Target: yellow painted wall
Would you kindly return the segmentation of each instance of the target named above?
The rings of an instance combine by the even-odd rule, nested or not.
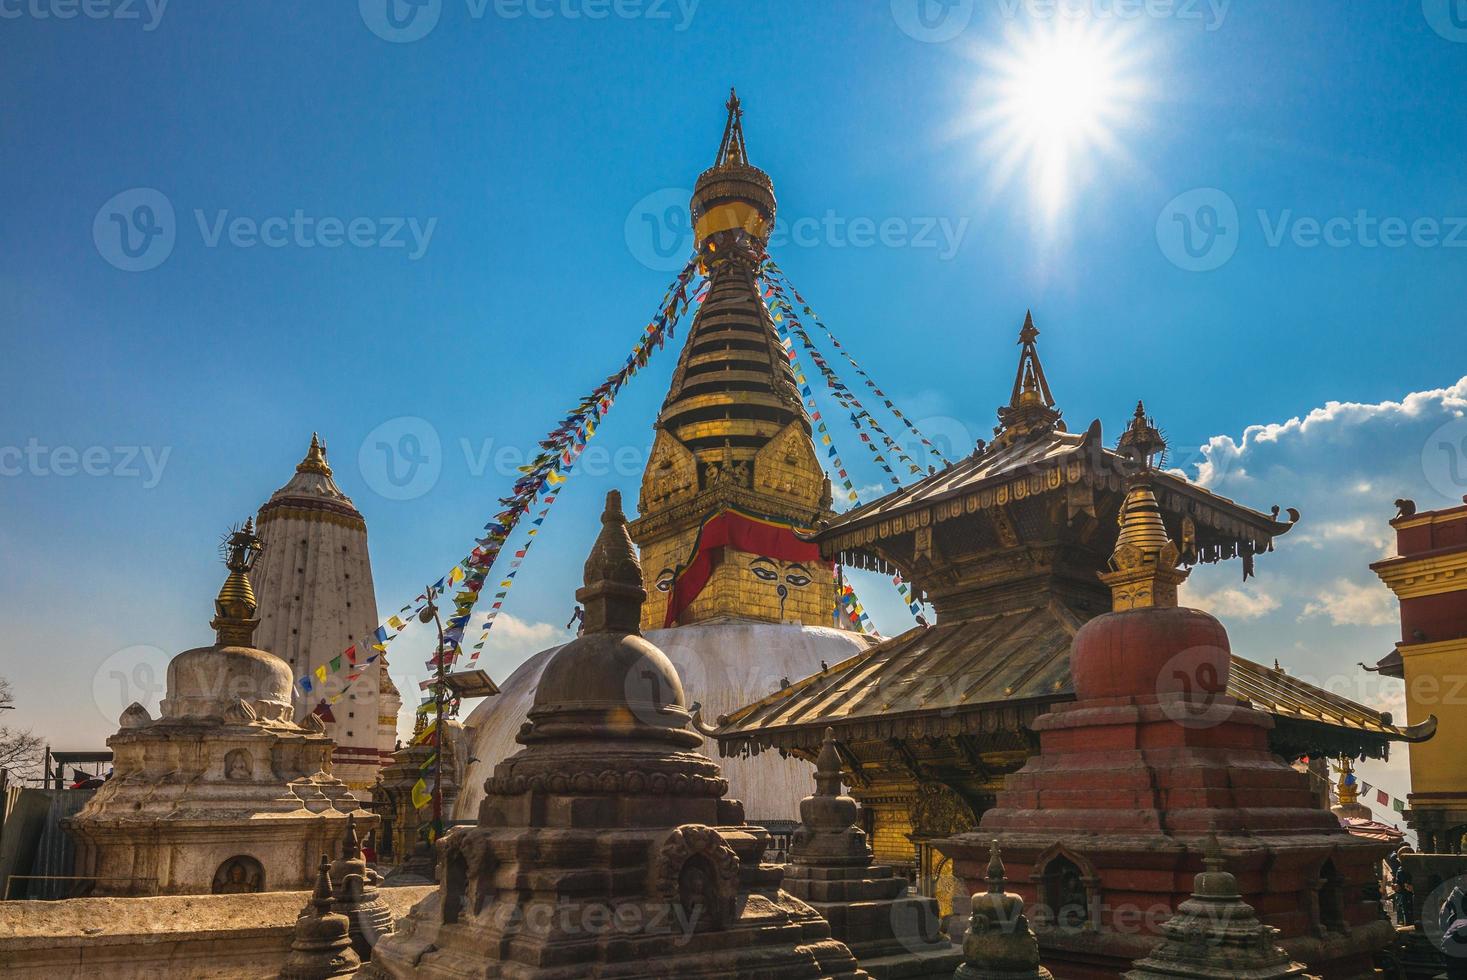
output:
[[[1403,645],[1399,647],[1403,660],[1408,722],[1416,725],[1434,714],[1438,720],[1438,728],[1434,738],[1409,746],[1413,794],[1456,793],[1460,801],[1467,798],[1467,752],[1462,751],[1467,742],[1467,638],[1439,642]],[[1430,808],[1431,800],[1412,804],[1417,808]]]

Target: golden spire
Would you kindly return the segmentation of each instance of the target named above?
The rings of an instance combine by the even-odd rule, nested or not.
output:
[[[296,473],[317,473],[328,477],[332,476],[332,471],[326,459],[326,447],[320,440],[317,433],[313,432],[311,443],[307,455],[296,467]]]
[[[1009,404],[998,409],[1000,425],[995,431],[995,444],[1005,445],[1033,432],[1058,430],[1063,431],[1060,412],[1054,408],[1055,402],[1040,362],[1035,341],[1039,333],[1033,323],[1031,311],[1026,311],[1026,317],[1018,339],[1021,353]]]
[[[252,643],[254,632],[260,621],[255,618],[258,604],[248,575],[262,547],[262,542],[255,533],[253,519],[249,518],[241,529],[232,532],[223,544],[226,552],[225,562],[229,573],[216,598],[216,615],[211,624],[217,635],[217,645],[248,646]]]
[[[1353,759],[1343,755],[1340,760],[1340,774],[1337,789],[1339,806],[1352,806],[1358,804],[1358,786],[1353,774]]]
[[[728,113],[725,129],[714,167],[735,166],[748,166],[748,157],[742,125],[742,107],[735,88],[731,86],[729,99],[725,107]]]
[[[1168,535],[1152,484],[1151,474],[1154,460],[1166,450],[1165,441],[1151,418],[1146,415],[1144,406],[1139,400],[1132,421],[1118,442],[1118,451],[1139,467],[1128,483],[1127,493],[1118,515],[1120,530],[1110,561],[1111,573],[1101,573],[1100,579],[1112,589],[1114,611],[1153,607],[1177,607],[1177,587],[1191,573],[1177,568],[1182,553]]]

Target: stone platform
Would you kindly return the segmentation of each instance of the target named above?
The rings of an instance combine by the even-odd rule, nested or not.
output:
[[[0,902],[0,960],[6,980],[67,980],[71,978],[126,980],[262,980],[277,976],[289,951],[296,919],[311,893],[303,891],[250,894],[71,899],[52,902]],[[434,891],[432,885],[384,889],[380,896],[397,918]]]

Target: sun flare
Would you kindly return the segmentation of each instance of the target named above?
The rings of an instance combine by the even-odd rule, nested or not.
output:
[[[1129,35],[1092,21],[1060,19],[1011,36],[1006,47],[989,52],[984,59],[986,71],[976,95],[980,104],[978,122],[997,191],[1018,180],[1027,186],[1033,203],[1050,227],[1068,209],[1081,189],[1097,177],[1101,158],[1125,157],[1122,136],[1134,123],[1146,91],[1141,76],[1142,51]]]

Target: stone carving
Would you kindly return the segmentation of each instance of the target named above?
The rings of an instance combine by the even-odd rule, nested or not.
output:
[[[919,784],[916,798],[912,805],[912,824],[917,834],[926,837],[937,837],[948,836],[973,830],[979,825],[970,805],[952,789],[944,784],[929,780],[925,780]]]
[[[248,749],[239,748],[229,751],[225,756],[224,765],[225,775],[228,780],[248,780],[252,778],[253,772],[253,763]]]
[[[264,890],[264,872],[261,863],[252,857],[241,855],[230,858],[220,865],[214,876],[212,890],[213,894],[236,894],[260,892]]]
[[[224,709],[222,716],[224,722],[228,724],[248,725],[256,721],[258,716],[254,709],[244,699],[236,697]]]
[[[1029,925],[1021,896],[1007,891],[1007,880],[997,840],[991,843],[987,893],[973,895],[970,928],[963,945],[963,962],[954,975],[955,980],[1053,980],[1050,972],[1041,966],[1038,941]]]
[[[708,827],[694,824],[678,827],[671,832],[659,851],[656,866],[657,891],[663,898],[679,902],[686,916],[685,920],[696,928],[701,924],[709,924],[716,928],[731,919],[738,890],[740,865],[738,856],[716,831]]]
[[[133,702],[122,713],[119,720],[120,728],[125,729],[133,729],[143,727],[151,723],[153,719],[147,709],[138,702]]]
[[[361,961],[348,936],[349,925],[347,916],[332,911],[332,883],[328,872],[329,860],[324,854],[319,865],[316,886],[310,899],[296,923],[294,939],[285,965],[279,974],[280,980],[326,980],[330,978],[350,976],[360,967]]]
[[[300,727],[309,732],[320,734],[324,734],[326,729],[324,722],[319,715],[313,712],[308,714],[300,721]]]

